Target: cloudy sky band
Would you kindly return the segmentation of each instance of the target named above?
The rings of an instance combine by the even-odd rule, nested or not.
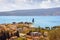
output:
[[[0,11],[7,11],[16,10],[20,10],[33,9],[46,9],[51,8],[60,7],[60,0],[0,0]]]

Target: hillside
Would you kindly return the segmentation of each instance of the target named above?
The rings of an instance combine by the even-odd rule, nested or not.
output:
[[[50,9],[36,9],[24,10],[17,10],[4,12],[0,12],[0,16],[60,16],[60,8],[52,8]]]

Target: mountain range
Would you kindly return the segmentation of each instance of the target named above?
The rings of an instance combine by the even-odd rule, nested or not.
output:
[[[55,8],[45,9],[36,9],[24,10],[16,10],[12,11],[0,12],[0,16],[60,16],[60,6],[59,8]]]

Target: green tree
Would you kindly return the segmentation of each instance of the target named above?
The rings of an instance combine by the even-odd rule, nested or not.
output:
[[[45,27],[46,30],[50,30],[50,28],[49,27]]]
[[[41,27],[39,25],[38,30],[38,32],[41,32]]]

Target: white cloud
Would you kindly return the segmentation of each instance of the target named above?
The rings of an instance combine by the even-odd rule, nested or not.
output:
[[[39,9],[43,8],[44,9],[49,8],[60,7],[60,0],[0,0],[0,11],[7,11],[16,10],[29,9],[38,9],[41,8]]]

